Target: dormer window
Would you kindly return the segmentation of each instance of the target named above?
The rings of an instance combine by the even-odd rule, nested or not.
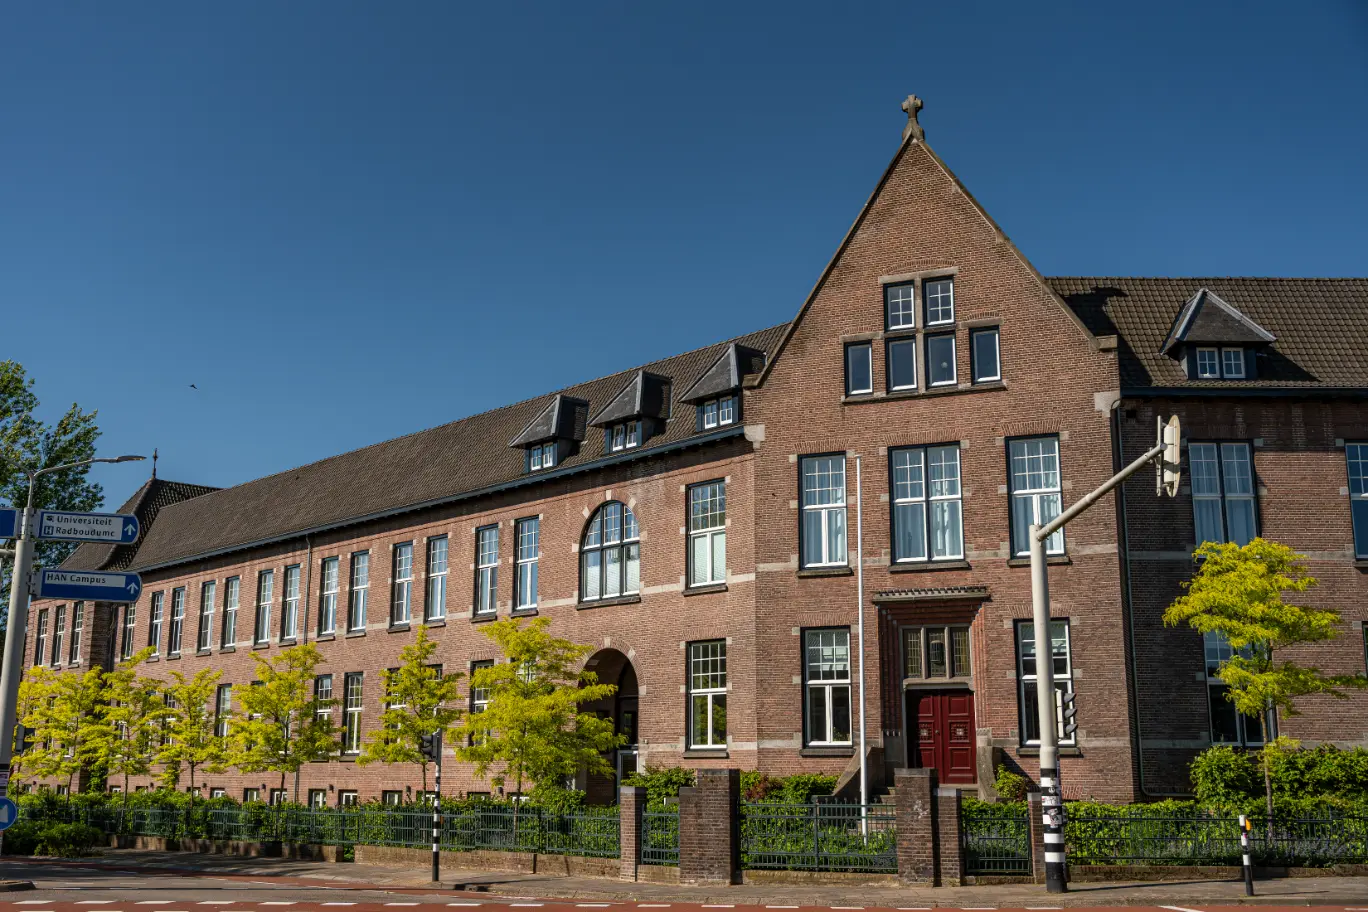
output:
[[[613,425],[609,431],[609,449],[613,452],[634,448],[640,445],[642,440],[642,423],[639,419],[638,420]]]
[[[736,420],[737,410],[737,401],[735,396],[726,396],[721,398],[705,401],[699,405],[701,427],[706,430],[733,424]]]
[[[528,451],[529,455],[529,470],[533,471],[552,468],[557,464],[557,445],[554,441],[532,446]]]
[[[1244,348],[1197,347],[1196,352],[1196,379],[1244,379],[1246,375],[1246,357]]]

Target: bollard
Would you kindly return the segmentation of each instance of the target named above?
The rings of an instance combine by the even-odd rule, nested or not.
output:
[[[1251,824],[1246,814],[1239,815],[1240,836],[1242,852],[1242,865],[1246,896],[1254,896],[1253,875],[1250,851],[1250,838]]]

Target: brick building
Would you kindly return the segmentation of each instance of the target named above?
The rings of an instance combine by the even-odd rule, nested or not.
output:
[[[613,762],[853,775],[858,766],[860,593],[864,602],[865,735],[876,786],[900,766],[936,766],[943,782],[983,788],[999,761],[1035,772],[1034,659],[1024,527],[1093,488],[1152,443],[1156,416],[1181,415],[1187,464],[1179,497],[1159,500],[1143,473],[1067,528],[1049,546],[1057,687],[1077,693],[1080,729],[1061,751],[1066,795],[1119,799],[1184,792],[1187,761],[1214,740],[1259,744],[1266,726],[1233,717],[1207,667],[1224,645],[1162,624],[1160,615],[1191,571],[1195,541],[1263,534],[1305,552],[1322,584],[1314,597],[1344,610],[1345,636],[1316,650],[1326,671],[1363,671],[1368,610],[1368,432],[1368,357],[1362,344],[1368,280],[1043,278],[929,147],[915,120],[916,101],[898,151],[792,322],[221,491],[151,479],[124,505],[143,519],[144,537],[134,547],[80,547],[69,567],[138,570],[145,590],[133,606],[36,602],[30,607],[28,661],[78,670],[155,646],[147,674],[220,668],[228,685],[251,682],[254,652],[316,641],[328,662],[318,688],[333,696],[349,750],[303,771],[300,797],[329,804],[418,788],[418,769],[356,765],[352,750],[380,715],[380,677],[422,622],[431,628],[444,667],[467,670],[496,656],[480,625],[505,616],[548,616],[556,633],[597,647],[588,663],[620,693],[603,707],[630,741]],[[1277,721],[1283,731],[1311,741],[1368,744],[1368,695],[1307,703],[1304,715]],[[231,772],[206,778],[207,789],[266,799],[271,778]],[[458,763],[447,763],[452,792],[489,790]]]

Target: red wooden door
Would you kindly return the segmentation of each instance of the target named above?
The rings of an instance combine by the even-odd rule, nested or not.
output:
[[[976,733],[972,692],[965,690],[944,691],[911,691],[908,695],[908,718],[911,722],[909,759],[914,766],[937,769],[939,781],[946,784],[973,784],[976,779]]]

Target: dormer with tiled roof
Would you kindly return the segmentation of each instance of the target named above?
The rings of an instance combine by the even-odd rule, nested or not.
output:
[[[743,384],[758,377],[766,362],[765,351],[734,343],[726,347],[721,355],[680,397],[680,401],[692,404],[696,407],[696,426],[698,430],[710,430],[740,421],[740,394]]]
[[[604,429],[604,452],[617,452],[636,447],[663,430],[670,413],[671,381],[669,377],[642,369],[635,372],[629,381],[590,421],[589,425]]]
[[[552,468],[576,453],[585,436],[589,403],[584,399],[563,394],[555,394],[542,411],[508,444],[512,448],[523,448],[526,452],[527,471],[537,471]]]

